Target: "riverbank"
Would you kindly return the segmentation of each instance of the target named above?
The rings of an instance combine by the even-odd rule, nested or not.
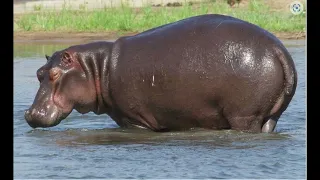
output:
[[[55,42],[55,41],[60,43],[67,42],[65,43],[74,42],[98,41],[103,40],[114,40],[120,37],[121,36],[133,35],[139,32],[133,32],[119,33],[115,31],[113,32],[24,32],[14,33],[14,42],[21,43],[27,43],[31,41],[36,42]],[[289,39],[302,39],[306,38],[306,34],[301,32],[277,32],[273,34],[280,39],[288,40]]]
[[[124,6],[123,7],[87,10],[85,6],[78,10],[65,8],[58,11],[45,11],[40,9],[38,12],[19,14],[14,16],[14,42],[33,41],[74,41],[116,39],[121,36],[129,35],[133,35],[148,29],[189,17],[198,15],[211,13],[229,15],[255,24],[271,32],[281,39],[301,39],[306,37],[305,29],[306,23],[305,14],[293,15],[288,8],[286,4],[273,4],[272,1],[254,0],[250,1],[244,0],[238,5],[236,5],[232,8],[224,1],[218,1],[207,3],[186,4],[178,7],[158,7],[148,6],[140,8],[132,8]]]

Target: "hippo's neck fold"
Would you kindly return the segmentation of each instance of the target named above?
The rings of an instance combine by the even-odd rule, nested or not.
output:
[[[96,114],[106,113],[110,112],[112,106],[111,101],[109,97],[109,70],[108,65],[110,61],[111,51],[113,44],[112,42],[97,42],[91,43],[86,45],[85,52],[81,52],[78,54],[82,57],[79,60],[88,80],[93,82],[95,86],[96,96],[96,104],[92,111]]]
[[[108,45],[105,50],[105,57],[101,59],[100,73],[101,81],[100,80],[101,88],[101,96],[104,103],[105,112],[102,113],[106,113],[110,115],[110,113],[112,110],[112,103],[110,89],[110,64],[112,60],[112,51],[114,43],[113,42],[109,42]]]

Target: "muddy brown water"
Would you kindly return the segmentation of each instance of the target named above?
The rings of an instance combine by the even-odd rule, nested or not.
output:
[[[92,113],[82,115],[74,111],[70,114],[68,118],[55,127],[44,129],[31,129],[24,119],[24,111],[32,103],[39,86],[36,76],[36,70],[46,62],[44,55],[80,42],[56,42],[52,43],[46,42],[27,42],[14,44],[14,178],[51,179],[88,178],[92,179],[103,178],[146,178],[151,179],[160,178],[164,179],[171,178],[226,178],[230,179],[247,178],[254,179],[258,178],[277,179],[306,179],[306,123],[305,104],[306,100],[305,93],[305,40],[300,40],[283,41],[294,59],[298,73],[298,84],[296,93],[287,110],[280,119],[275,134],[251,134],[232,131],[212,131],[197,129],[185,132],[154,133],[144,130],[125,130],[120,128],[106,115],[97,116]]]

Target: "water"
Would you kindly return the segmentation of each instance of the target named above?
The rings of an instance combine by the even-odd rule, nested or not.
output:
[[[49,55],[53,52],[77,43],[48,44],[44,42],[29,44],[14,44],[14,178],[52,179],[59,178],[88,178],[92,179],[101,178],[198,178],[235,178],[306,179],[306,152],[305,84],[305,42],[300,41],[283,41],[292,55],[298,71],[298,84],[296,93],[290,105],[280,119],[274,134],[251,134],[232,131],[215,131],[195,130],[187,132],[161,133],[155,133],[144,130],[122,130],[106,115],[97,116],[92,113],[81,115],[75,111],[65,120],[55,127],[46,129],[34,129],[30,128],[24,119],[24,111],[32,103],[39,86],[35,73],[37,69],[45,63],[44,53]]]

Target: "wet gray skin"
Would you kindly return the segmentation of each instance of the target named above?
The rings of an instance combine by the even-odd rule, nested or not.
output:
[[[254,25],[236,18],[220,15],[202,15],[189,18],[169,24],[154,28],[134,36],[122,37],[114,42],[97,42],[73,46],[54,53],[51,58],[47,56],[47,63],[37,71],[40,87],[33,104],[25,113],[25,118],[31,127],[49,127],[57,125],[60,121],[68,116],[73,109],[81,113],[87,113],[91,111],[97,114],[107,113],[120,127],[135,127],[148,129],[159,132],[191,129],[196,127],[217,130],[228,129],[255,132],[273,132],[280,117],[287,108],[295,93],[297,82],[297,75],[294,62],[289,53],[280,40],[270,33]]]

